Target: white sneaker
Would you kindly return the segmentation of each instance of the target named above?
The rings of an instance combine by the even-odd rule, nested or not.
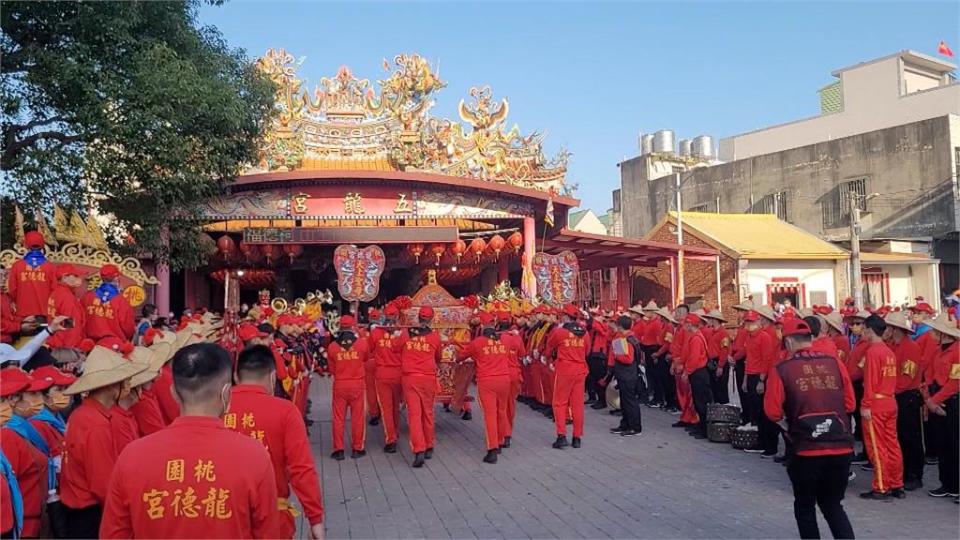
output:
[[[763,453],[765,451],[762,449],[744,449],[744,452],[748,453],[753,454]]]
[[[856,479],[857,475],[856,474],[852,469],[849,473],[848,478],[848,482],[851,482]]]

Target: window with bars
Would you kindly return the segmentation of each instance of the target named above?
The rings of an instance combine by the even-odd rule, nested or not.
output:
[[[866,192],[867,194],[866,177],[842,182],[825,195],[821,203],[823,228],[836,228],[850,225],[851,199],[855,200],[858,208],[864,212],[867,208]]]
[[[755,202],[752,209],[752,213],[771,214],[776,215],[778,219],[785,221],[789,221],[789,191],[781,191],[766,195],[759,200]]]

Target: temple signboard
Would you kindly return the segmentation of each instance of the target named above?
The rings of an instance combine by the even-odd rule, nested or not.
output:
[[[248,244],[339,244],[344,242],[363,244],[367,243],[388,244],[415,242],[452,242],[458,238],[458,228],[439,226],[433,227],[389,227],[357,226],[355,227],[325,227],[309,228],[251,227],[243,229],[243,242]]]
[[[537,284],[537,290],[544,301],[552,305],[559,305],[573,302],[577,299],[578,287],[579,261],[572,251],[564,251],[556,255],[552,255],[545,253],[537,253],[533,259],[533,271]]]

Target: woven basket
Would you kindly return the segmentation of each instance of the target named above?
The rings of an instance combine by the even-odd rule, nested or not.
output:
[[[708,438],[711,442],[728,443],[731,441],[732,433],[739,424],[731,423],[712,422],[707,425],[707,434]]]
[[[713,404],[708,404],[707,415],[707,422],[710,423],[716,422],[723,423],[739,423],[741,411],[740,408],[732,405],[711,403]]]
[[[759,430],[744,430],[732,429],[730,441],[733,448],[738,449],[755,449],[759,447]]]

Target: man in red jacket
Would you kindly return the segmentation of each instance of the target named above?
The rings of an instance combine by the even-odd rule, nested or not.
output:
[[[370,349],[376,364],[375,378],[376,384],[376,397],[379,402],[385,437],[384,453],[396,453],[400,418],[400,404],[403,399],[403,392],[401,382],[401,367],[400,354],[394,350],[394,333],[399,312],[395,305],[389,304],[384,309],[385,325],[372,325],[369,337]]]
[[[938,457],[938,468],[940,487],[928,492],[931,497],[957,497],[960,492],[960,473],[958,469],[960,465],[960,419],[960,408],[958,404],[960,400],[960,330],[954,321],[942,315],[929,323],[933,337],[939,345],[931,359],[927,375],[928,386],[925,390],[925,404],[931,419],[936,418],[941,420],[939,428],[932,436]]]
[[[853,444],[848,415],[856,404],[847,372],[836,358],[811,349],[811,330],[805,321],[795,318],[785,320],[782,329],[788,357],[770,370],[763,404],[765,415],[770,421],[780,423],[789,435],[794,453],[787,463],[788,475],[793,486],[795,516],[801,538],[820,538],[815,509],[819,506],[834,538],[854,538],[854,532],[842,505],[847,485]]]
[[[770,332],[760,326],[761,315],[755,311],[750,311],[744,317],[744,322],[749,333],[745,347],[746,353],[744,390],[747,395],[747,400],[744,404],[752,423],[759,429],[761,448],[757,449],[745,449],[749,453],[762,453],[764,457],[771,457],[776,456],[779,430],[776,425],[769,421],[763,413],[763,397],[765,390],[765,382],[770,368],[776,365],[777,345]]]
[[[134,313],[127,299],[122,295],[118,284],[120,273],[118,267],[112,264],[106,264],[100,270],[101,285],[92,291],[88,291],[82,298],[82,303],[86,312],[86,322],[85,326],[87,336],[95,341],[110,337],[125,341],[132,340],[135,330]]]
[[[381,420],[381,412],[378,399],[376,387],[376,368],[377,370],[376,358],[373,354],[369,354],[365,363],[365,391],[367,412],[369,415],[369,424],[372,426],[378,426]],[[381,311],[372,307],[368,312],[369,329],[371,330],[381,322]],[[361,338],[365,340],[369,340],[369,334],[365,335],[361,331]]]
[[[60,347],[77,348],[85,336],[85,312],[76,292],[83,286],[84,276],[76,267],[70,264],[60,264],[57,269],[57,275],[60,280],[51,293],[48,302],[48,320],[52,320],[57,316],[66,316],[72,320],[72,326],[54,334],[45,344],[52,349]]]
[[[45,242],[42,234],[36,231],[26,232],[24,239],[27,252],[23,258],[16,261],[11,265],[8,276],[7,289],[15,304],[17,316],[26,317],[47,314],[49,296],[55,287],[57,281],[56,266],[45,257],[44,250]]]
[[[364,411],[366,363],[369,354],[368,341],[359,339],[355,326],[355,318],[351,315],[345,315],[340,318],[340,329],[327,348],[327,357],[331,373],[334,379],[332,396],[333,402],[332,409],[333,449],[332,458],[336,460],[344,460],[344,435],[347,410],[351,416],[351,436],[352,450],[351,457],[355,459],[365,455],[365,434]]]
[[[563,322],[560,326],[552,330],[547,339],[544,355],[554,366],[556,380],[552,398],[552,409],[558,437],[552,446],[557,449],[561,449],[568,445],[566,435],[566,419],[569,410],[573,421],[572,447],[580,448],[583,434],[585,381],[588,370],[586,362],[586,351],[590,349],[590,343],[584,326],[578,322],[579,311],[573,304],[566,304],[562,311]]]
[[[31,438],[36,437],[45,445],[41,435],[29,423],[27,419],[33,413],[27,410],[33,405],[27,396],[36,395],[47,385],[46,381],[34,379],[21,369],[12,367],[0,370],[0,447],[10,463],[19,485],[23,506],[23,520],[21,537],[30,538],[39,537],[41,532],[41,519],[48,492],[48,459],[43,450]]]
[[[182,406],[182,415],[165,429],[130,443],[118,458],[109,479],[102,523],[99,530],[99,538],[280,538],[280,519],[275,474],[269,453],[259,441],[226,428],[222,418],[228,409],[231,395],[233,364],[229,354],[216,344],[201,343],[185,347],[177,352],[172,362],[175,391]]]
[[[691,397],[698,419],[696,426],[691,430],[690,434],[697,439],[706,439],[706,419],[707,407],[713,400],[710,382],[710,375],[707,369],[708,355],[708,347],[707,340],[700,329],[702,321],[698,315],[688,314],[684,320],[685,329],[688,341],[685,351],[684,371],[682,375],[683,381],[690,386]]]
[[[639,343],[631,326],[632,320],[627,316],[620,316],[617,322],[617,332],[610,343],[607,362],[607,373],[606,380],[608,385],[611,378],[615,377],[617,382],[622,414],[619,426],[612,428],[610,432],[624,436],[636,436],[642,432],[640,405],[637,395],[637,390],[639,375]]]
[[[865,319],[862,334],[863,340],[868,343],[863,370],[864,392],[861,404],[861,417],[864,423],[863,431],[864,445],[875,471],[872,490],[861,494],[862,498],[880,500],[905,497],[903,478],[903,464],[901,451],[897,436],[897,404],[895,398],[897,379],[897,360],[895,355],[883,341],[882,337],[886,329],[886,324],[882,318],[876,315],[870,315]]]
[[[494,313],[483,311],[478,314],[480,326],[480,335],[465,345],[459,346],[458,359],[472,358],[475,363],[478,388],[477,392],[484,419],[487,452],[482,461],[492,464],[496,463],[503,443],[508,434],[508,425],[507,402],[510,398],[510,364],[511,360],[509,351],[495,327],[496,319]]]
[[[897,358],[896,402],[897,406],[897,434],[903,457],[904,488],[907,492],[921,488],[925,458],[923,447],[922,420],[923,397],[920,390],[924,365],[920,346],[909,337],[913,328],[902,312],[891,312],[884,317],[887,327],[887,338]]]
[[[242,351],[237,362],[237,384],[232,388],[229,411],[223,417],[225,427],[256,439],[263,443],[271,457],[276,482],[282,529],[282,538],[293,538],[296,531],[295,517],[299,514],[289,499],[291,487],[310,525],[312,538],[322,538],[324,510],[319,479],[311,452],[306,429],[299,411],[290,401],[273,396],[276,380],[276,370],[272,351],[264,345],[256,345]]]
[[[408,408],[408,424],[410,443],[415,456],[412,466],[416,468],[422,467],[426,460],[432,457],[435,439],[434,422],[434,404],[437,387],[437,365],[441,358],[442,350],[441,338],[438,333],[430,329],[429,325],[435,315],[431,307],[420,307],[418,314],[419,326],[407,329],[396,341],[394,349],[400,352],[401,362],[402,383],[404,398]]]
[[[505,448],[510,448],[517,401],[523,381],[522,368],[522,360],[526,355],[524,343],[517,329],[512,327],[510,312],[503,311],[498,314],[498,331],[510,357],[510,379],[511,385],[510,394],[507,400],[507,433],[500,447]]]

